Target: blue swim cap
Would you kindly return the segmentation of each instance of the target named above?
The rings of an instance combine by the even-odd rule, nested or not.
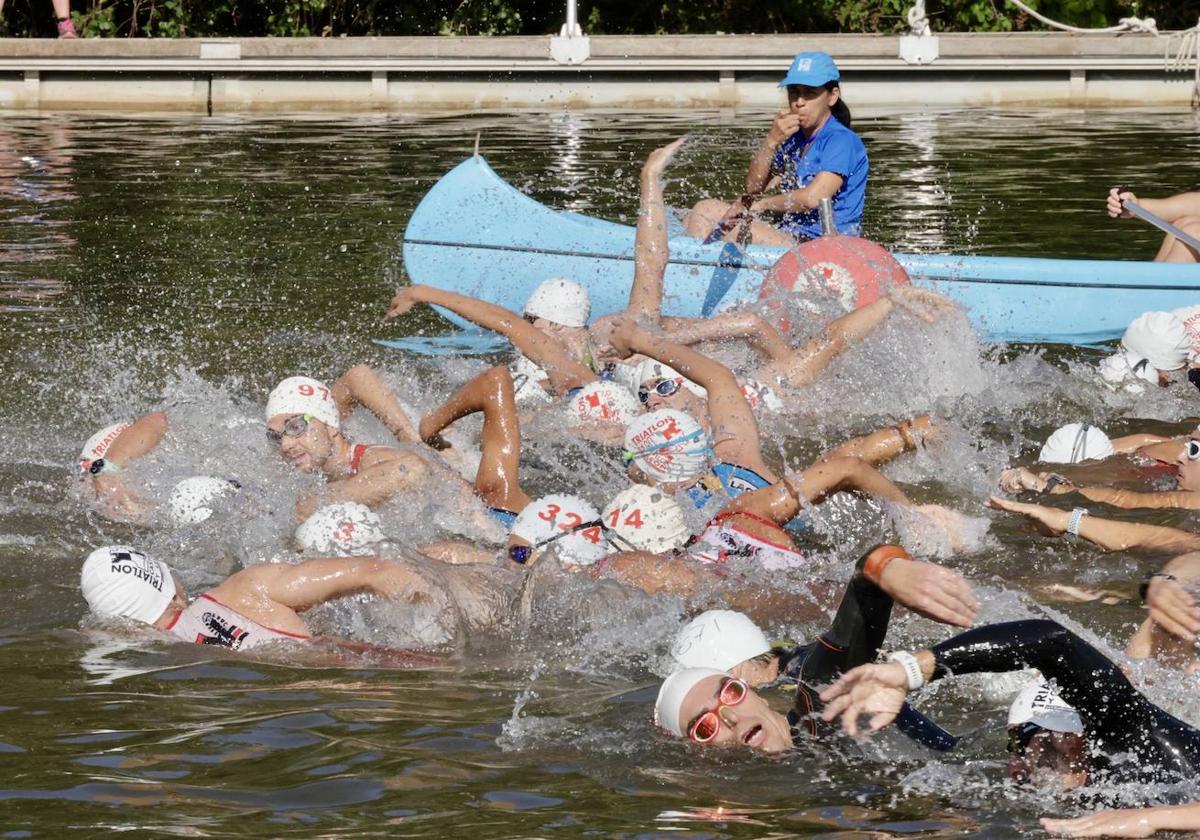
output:
[[[824,52],[802,52],[796,55],[784,79],[779,82],[779,87],[785,87],[791,85],[803,85],[811,87],[820,87],[831,81],[837,81],[841,78],[836,64],[830,55]]]

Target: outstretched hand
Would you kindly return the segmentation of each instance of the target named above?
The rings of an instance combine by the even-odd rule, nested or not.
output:
[[[1126,191],[1121,191],[1119,187],[1111,188],[1107,197],[1106,208],[1109,216],[1115,218],[1128,218],[1132,217],[1132,213],[1123,207],[1123,200],[1137,201],[1136,197],[1133,193]]]
[[[1069,516],[1068,512],[1042,505],[1023,503],[995,496],[991,496],[988,502],[989,507],[1023,515],[1037,523],[1047,530],[1052,535],[1059,535],[1065,532]]]
[[[900,284],[891,286],[888,294],[895,304],[902,307],[921,320],[931,324],[943,316],[962,311],[962,306],[949,298],[935,292],[908,284]]]
[[[417,297],[416,286],[406,286],[397,289],[390,303],[384,320],[391,320],[406,313],[421,302]]]
[[[615,321],[609,336],[609,344],[618,358],[627,358],[635,352],[631,346],[640,329],[634,319],[625,317]]]
[[[842,675],[837,681],[820,692],[820,698],[828,704],[821,714],[822,719],[828,722],[840,717],[843,730],[852,737],[858,734],[858,722],[861,715],[869,715],[869,724],[871,731],[877,731],[893,721],[902,707],[907,695],[907,677],[900,663],[891,662],[884,664],[870,664],[859,666]]]
[[[1200,612],[1195,599],[1179,581],[1161,576],[1154,576],[1149,579],[1146,592],[1146,602],[1151,620],[1165,631],[1186,641],[1195,642],[1200,631]]]
[[[643,174],[660,176],[680,148],[690,139],[686,135],[670,143],[654,150],[649,154],[643,167]]]
[[[1151,836],[1156,830],[1148,812],[1155,809],[1121,809],[1101,811],[1073,819],[1056,819],[1043,817],[1040,821],[1044,829],[1051,834],[1072,837],[1093,837],[1104,836],[1137,838]]]
[[[974,622],[978,608],[978,601],[966,579],[958,572],[927,562],[898,558],[886,565],[879,586],[897,602],[929,619],[961,627],[970,627]]]

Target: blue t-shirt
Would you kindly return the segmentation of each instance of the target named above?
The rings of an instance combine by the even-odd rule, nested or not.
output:
[[[869,165],[866,149],[858,135],[831,116],[807,144],[799,131],[777,147],[771,170],[780,176],[781,191],[793,191],[807,186],[819,172],[826,171],[842,176],[843,184],[833,196],[834,219],[840,234],[860,236]],[[785,213],[778,226],[787,232],[805,237],[821,236],[819,212],[815,209],[804,213]]]

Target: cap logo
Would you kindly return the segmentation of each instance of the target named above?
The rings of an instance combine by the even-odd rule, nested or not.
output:
[[[151,564],[147,556],[138,552],[120,551],[111,554],[111,571],[115,574],[131,575],[152,585],[157,591],[162,592],[164,582],[160,567],[156,564]]]
[[[807,58],[804,58],[797,61],[796,69],[803,72],[807,72],[811,70],[811,59]]]

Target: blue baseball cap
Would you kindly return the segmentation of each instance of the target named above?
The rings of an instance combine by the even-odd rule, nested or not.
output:
[[[824,52],[802,52],[796,55],[784,79],[779,82],[779,87],[785,87],[791,85],[803,85],[811,87],[820,87],[831,81],[839,81],[840,74],[836,64],[830,55]]]

